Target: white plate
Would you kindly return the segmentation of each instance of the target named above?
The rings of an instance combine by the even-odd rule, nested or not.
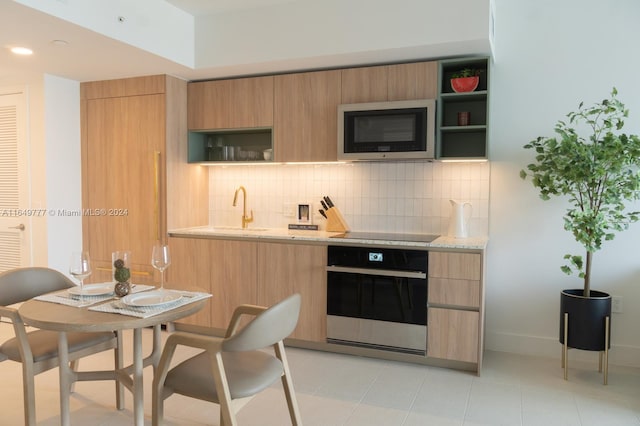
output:
[[[89,296],[99,296],[112,294],[114,291],[114,283],[100,283],[98,284],[88,284],[84,285],[81,294],[81,290],[80,286],[73,287],[68,289],[68,293],[72,295],[78,296],[82,295]]]
[[[126,306],[147,307],[159,306],[179,300],[183,296],[178,293],[157,290],[155,291],[149,291],[128,295],[121,299]]]

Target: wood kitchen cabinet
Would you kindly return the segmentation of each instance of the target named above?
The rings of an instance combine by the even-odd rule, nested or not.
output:
[[[196,82],[188,84],[188,130],[237,129],[265,127],[273,127],[274,76],[243,78],[236,79]]]
[[[212,297],[203,311],[179,323],[225,329],[235,308],[241,304],[254,304],[270,306],[296,292],[302,295],[300,316],[297,327],[290,337],[310,341],[324,342],[326,338],[326,246],[229,240],[170,237],[169,242],[173,257],[172,264],[167,270],[167,286],[171,288],[198,289],[212,293]]]
[[[375,102],[421,99],[432,99],[437,96],[438,80],[438,62],[417,62],[413,63],[341,69],[341,80],[342,86],[341,103],[352,103]]]
[[[208,183],[194,177],[194,169],[176,159],[182,149],[186,149],[186,82],[169,76],[155,76],[81,83],[82,198],[84,210],[92,213],[83,215],[83,247],[91,254],[94,272],[91,281],[111,281],[111,252],[118,250],[130,250],[132,254],[132,281],[139,283],[159,282],[159,276],[150,265],[151,250],[155,241],[165,239],[167,226],[194,226],[206,219],[207,209],[198,198],[208,192]],[[178,191],[189,207],[190,211],[167,213],[166,203],[175,203]],[[191,181],[190,192],[180,188],[186,181]]]
[[[222,239],[182,235],[169,237],[173,260],[167,271],[167,287],[211,292],[212,296],[204,309],[195,315],[179,321],[176,327],[197,332],[209,332],[204,327],[212,327],[215,333],[221,335],[226,328],[235,308],[242,304],[272,305],[294,293],[300,293],[302,298],[299,320],[289,343],[296,346],[350,353],[472,370],[480,373],[482,362],[484,319],[484,252],[479,250],[455,251],[443,248],[439,251],[428,251],[428,283],[426,355],[405,354],[401,356],[384,351],[368,349],[366,353],[349,347],[327,345],[327,284],[326,280],[327,248],[325,244],[285,240],[263,240],[259,238]]]
[[[431,357],[477,364],[479,373],[482,360],[484,304],[483,275],[483,266],[482,255],[478,253],[429,251],[428,296],[428,331],[427,356]]]
[[[214,136],[235,137],[237,131],[251,129],[255,132],[267,133],[268,137],[251,143],[241,142],[239,146],[258,153],[273,142],[273,162],[300,162],[333,161],[337,160],[337,108],[339,104],[427,99],[438,99],[436,135],[437,143],[436,158],[486,158],[487,154],[489,74],[488,58],[458,58],[439,61],[428,61],[265,76],[189,83],[188,121],[192,139],[189,155],[189,162],[228,161],[206,155],[212,132],[228,131]],[[464,67],[482,68],[480,84],[476,91],[467,93],[454,93],[449,84],[450,75]],[[460,126],[457,122],[457,112],[470,112],[470,125]],[[223,143],[234,145],[233,141]]]
[[[325,71],[289,74],[275,76],[274,101],[274,162],[337,161],[337,108],[341,101],[341,70]]]
[[[83,207],[97,213],[83,216],[83,232],[84,248],[90,252],[94,267],[93,280],[106,281],[111,279],[111,253],[116,250],[130,250],[132,254],[132,281],[148,283],[153,281],[153,269],[150,264],[151,249],[154,241],[158,240],[166,229],[165,215],[160,206],[161,200],[165,195],[163,163],[165,152],[165,105],[164,88],[161,77],[141,78],[127,86],[113,82],[82,83],[81,87],[82,107]]]
[[[479,315],[478,311],[470,311],[430,307],[428,313],[428,338],[427,355],[431,357],[474,363],[478,363],[478,337]]]
[[[263,150],[273,148],[272,136],[274,100],[274,76],[198,82],[189,83],[188,88],[188,161],[194,163],[200,162],[263,161]],[[233,157],[225,153],[225,147],[232,147]],[[234,154],[238,149],[238,155]]]
[[[302,298],[299,320],[296,328],[290,337],[309,341],[326,342],[326,273],[327,251],[326,246],[277,243],[258,243],[258,266],[257,283],[258,305],[270,306],[294,293],[300,293]]]
[[[237,131],[259,131],[264,133],[272,128],[273,162],[313,162],[337,160],[337,106],[342,103],[427,99],[436,98],[438,91],[438,62],[432,61],[401,64],[286,74],[270,76],[188,83],[188,126],[190,133],[189,162],[214,161],[227,161],[214,156],[210,159],[205,150],[212,141],[210,135],[218,142],[223,138],[237,137]],[[271,140],[248,143],[252,151],[254,145],[264,148]],[[234,144],[225,140],[225,144]]]
[[[169,238],[169,245],[172,257],[171,265],[165,271],[166,288],[194,291],[212,292],[212,269],[210,264],[211,254],[211,247],[210,240],[193,238]],[[180,323],[200,325],[209,327],[213,326],[214,303],[221,302],[210,297],[204,307],[194,315],[181,319]],[[222,324],[220,320],[216,317],[216,324]],[[217,315],[223,311],[216,310]]]
[[[241,241],[170,237],[169,242],[172,253],[172,264],[167,270],[167,287],[189,290],[198,289],[213,294],[206,306],[197,314],[180,321],[181,323],[222,329],[226,329],[235,308],[241,304],[257,304],[256,285],[257,243]]]

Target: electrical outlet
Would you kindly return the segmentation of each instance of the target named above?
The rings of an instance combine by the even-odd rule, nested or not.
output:
[[[623,304],[622,297],[618,296],[613,296],[612,299],[612,312],[615,313],[622,313],[623,311]]]
[[[295,204],[290,202],[285,202],[283,206],[283,216],[286,217],[296,217]]]

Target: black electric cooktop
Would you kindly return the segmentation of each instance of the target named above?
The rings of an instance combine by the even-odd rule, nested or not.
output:
[[[426,234],[414,234],[392,233],[359,232],[348,232],[346,233],[332,236],[331,238],[357,240],[370,240],[393,241],[419,242],[424,243],[429,243],[438,238],[440,235]]]

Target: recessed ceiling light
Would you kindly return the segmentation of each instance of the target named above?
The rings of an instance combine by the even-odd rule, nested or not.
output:
[[[31,49],[24,47],[15,47],[11,48],[11,50],[14,54],[23,55],[29,55],[33,54],[33,51]]]
[[[60,39],[56,39],[51,41],[51,44],[58,46],[64,46],[70,44],[65,40]]]

